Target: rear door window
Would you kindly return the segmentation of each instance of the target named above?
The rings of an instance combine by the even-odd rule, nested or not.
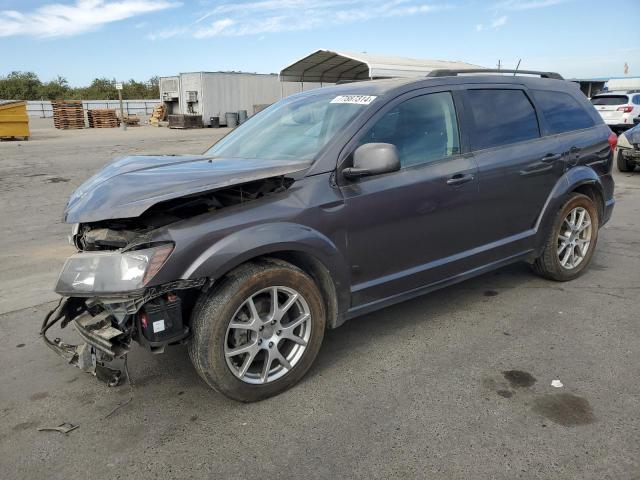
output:
[[[592,127],[595,124],[592,118],[578,102],[578,101],[568,94],[563,92],[536,90],[533,94],[543,114],[551,134],[555,134]]]
[[[635,95],[632,100],[632,103],[635,105],[640,105],[640,95]]]
[[[609,106],[624,105],[628,103],[628,96],[624,95],[605,95],[599,96],[592,97],[591,102],[594,105]]]
[[[540,137],[540,130],[535,110],[524,91],[515,89],[473,89],[466,92],[474,124],[470,133],[471,145],[473,150],[478,150],[510,144],[533,139]]]
[[[450,92],[441,92],[418,96],[407,100],[397,105],[385,114],[364,134],[358,143],[389,143],[395,145],[398,151],[402,167],[428,163],[447,157],[460,154],[460,146],[458,126],[454,103]]]

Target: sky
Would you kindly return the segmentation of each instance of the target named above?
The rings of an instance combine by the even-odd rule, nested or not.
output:
[[[97,77],[144,80],[156,75],[163,76],[192,71],[239,71],[273,73],[316,50],[324,49],[431,59],[458,60],[494,68],[500,59],[503,68],[514,68],[521,58],[520,68],[557,71],[567,78],[623,76],[626,62],[629,76],[640,76],[640,0],[245,0],[0,0],[0,77],[16,70],[36,72],[44,82],[63,75],[74,86],[84,86]]]

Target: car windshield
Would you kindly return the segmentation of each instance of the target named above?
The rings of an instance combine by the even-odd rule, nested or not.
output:
[[[359,95],[342,95],[319,93],[314,95],[296,96],[281,101],[264,110],[230,133],[205,153],[211,156],[253,159],[258,158],[272,160],[313,160],[335,135],[339,132],[376,97]]]
[[[591,101],[593,105],[622,105],[628,103],[628,97],[625,95],[607,95],[605,96],[597,96],[592,98]]]

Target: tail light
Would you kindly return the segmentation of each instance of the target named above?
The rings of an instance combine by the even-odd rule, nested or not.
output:
[[[616,134],[612,132],[611,132],[608,138],[608,142],[610,146],[612,152],[614,151],[617,145],[617,142],[618,138]]]
[[[617,108],[617,112],[618,111],[626,113],[630,113],[633,111],[633,107],[631,106],[625,106]]]

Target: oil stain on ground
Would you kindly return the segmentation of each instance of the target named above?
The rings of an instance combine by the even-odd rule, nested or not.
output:
[[[63,183],[71,181],[67,178],[59,177],[52,177],[46,180],[49,183]]]
[[[535,384],[536,380],[532,375],[527,372],[522,371],[518,370],[510,370],[504,371],[502,373],[505,379],[509,382],[512,387],[517,388],[530,387]]]
[[[593,423],[594,417],[592,409],[588,401],[582,397],[577,396],[569,393],[560,393],[558,394],[550,394],[539,397],[535,399],[533,407],[534,412],[538,413],[553,422],[565,426],[575,426]]]
[[[513,396],[513,392],[509,390],[503,389],[496,390],[496,392],[499,396],[500,396],[504,398],[510,398]]]
[[[499,293],[498,291],[494,290],[487,290],[484,292],[484,296],[489,297],[497,296]]]

